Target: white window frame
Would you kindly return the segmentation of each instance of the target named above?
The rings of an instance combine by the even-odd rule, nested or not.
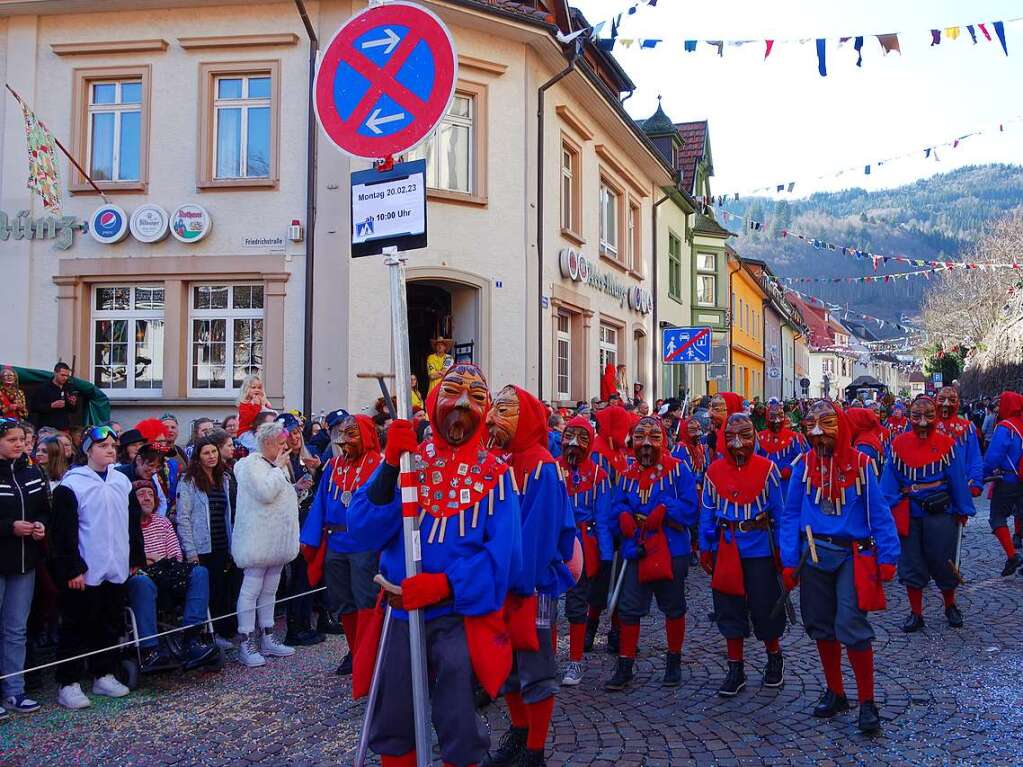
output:
[[[143,154],[145,137],[143,121],[144,117],[144,101],[146,94],[145,83],[141,77],[124,77],[126,78],[92,79],[87,81],[86,161],[91,174],[93,170],[93,128],[95,115],[112,113],[114,117],[112,163],[111,170],[112,178],[99,180],[98,183],[111,182],[139,182],[144,172]],[[137,165],[139,172],[139,178],[124,179],[120,178],[120,158],[121,118],[125,112],[139,112],[139,154]],[[95,86],[115,85],[115,99],[113,104],[93,104]],[[132,103],[121,103],[122,87],[126,84],[138,84],[140,91],[140,101]]]
[[[577,230],[575,215],[575,191],[577,159],[578,155],[563,140],[561,148],[561,229],[573,232]]]
[[[164,301],[166,301],[165,286],[161,283],[135,285],[120,283],[102,283],[93,285],[90,293],[89,320],[90,345],[89,350],[89,379],[111,399],[138,398],[160,398],[163,394],[163,388],[135,387],[136,350],[136,321],[161,322],[166,329],[165,308],[155,309],[136,309],[136,288],[164,290]],[[127,373],[127,386],[120,388],[103,388],[96,383],[95,370],[97,362],[96,355],[96,322],[103,321],[128,321],[127,348],[125,366]],[[128,289],[130,304],[129,309],[100,310],[96,308],[98,292],[103,289],[118,289]],[[153,361],[159,361],[162,376],[165,372],[164,340],[161,336]]]
[[[625,266],[636,272],[640,272],[641,254],[638,241],[640,229],[640,220],[641,212],[639,206],[630,198],[627,203],[625,211],[626,221],[626,253]]]
[[[212,159],[211,176],[216,181],[242,179],[269,179],[273,174],[272,155],[274,150],[273,95],[274,84],[272,72],[255,72],[251,73],[228,73],[216,74],[213,78],[213,114]],[[269,139],[268,153],[272,156],[267,158],[268,167],[265,175],[247,175],[247,131],[249,110],[254,108],[266,108],[270,114]],[[241,109],[239,163],[239,176],[218,176],[219,125],[220,109]],[[219,83],[223,80],[238,80],[242,80],[242,97],[235,99],[219,98]],[[248,96],[250,79],[268,79],[270,83],[270,95],[266,97],[252,98]]]
[[[623,195],[621,191],[611,185],[602,178],[600,182],[599,193],[599,241],[600,253],[616,261],[621,261],[621,207],[623,203]],[[608,239],[608,221],[607,212],[608,206],[607,201],[612,196],[614,200],[613,211],[614,241]]]
[[[259,319],[263,321],[263,341],[264,357],[266,353],[266,292],[263,283],[254,282],[203,281],[188,284],[187,365],[187,392],[190,397],[205,398],[218,398],[231,397],[238,394],[239,388],[234,386],[234,319]],[[194,320],[225,319],[225,355],[224,376],[225,386],[221,388],[194,388],[193,368],[194,364]],[[227,307],[222,309],[195,309],[195,289],[201,287],[228,287]],[[240,309],[233,308],[234,289],[240,287],[256,287],[263,288],[263,306],[257,309],[250,308]],[[262,365],[260,371],[261,375],[263,371]]]
[[[571,369],[572,349],[571,326],[571,316],[566,313],[559,312],[556,317],[555,374],[555,382],[556,398],[561,401],[569,401],[571,397],[572,381]],[[565,374],[561,375],[561,366],[564,362]]]
[[[681,265],[682,259],[681,254],[682,250],[681,243],[681,239],[673,232],[669,230],[668,235],[668,293],[669,297],[681,303],[682,297],[682,270]]]
[[[704,273],[699,273],[696,277],[697,280],[696,301],[697,306],[716,306],[716,296],[717,278],[716,274]],[[700,300],[700,284],[703,279],[709,280],[711,288],[711,301],[706,301]]]
[[[477,129],[479,129],[477,115],[477,94],[456,90],[451,103],[454,105],[456,99],[465,99],[468,103],[468,116],[452,114],[450,110],[446,113],[429,139],[407,153],[407,159],[427,159],[427,188],[450,193],[473,196],[478,195],[476,176]],[[468,128],[468,137],[466,141],[468,155],[467,160],[467,189],[460,189],[435,185],[430,177],[430,168],[438,166],[438,162],[430,160],[431,153],[435,151],[437,137],[446,125]]]
[[[619,342],[618,340],[620,328],[602,322],[599,326],[599,356],[600,370],[604,370],[607,364],[610,364],[617,369],[619,353]]]

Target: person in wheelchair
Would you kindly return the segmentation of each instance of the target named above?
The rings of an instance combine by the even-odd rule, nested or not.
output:
[[[140,515],[147,566],[127,580],[128,603],[134,613],[141,647],[141,665],[139,670],[144,673],[183,666],[186,670],[198,667],[212,660],[217,651],[216,646],[202,638],[202,630],[208,620],[209,588],[208,571],[203,566],[184,562],[178,539],[171,523],[166,518],[155,514],[157,506],[155,491],[151,483],[140,480],[133,483],[129,506]],[[186,627],[179,651],[173,655],[157,637],[157,608],[168,606],[176,612],[183,600],[184,607],[181,625]]]

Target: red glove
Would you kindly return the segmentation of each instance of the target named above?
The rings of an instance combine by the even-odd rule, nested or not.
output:
[[[702,568],[708,575],[713,575],[713,557],[711,551],[701,551],[699,560]]]
[[[965,527],[968,521],[969,517],[964,515],[957,515],[957,520],[958,524]]]
[[[891,582],[895,577],[897,573],[897,566],[894,564],[883,563],[879,565],[879,576],[882,582]]]
[[[790,567],[784,567],[782,573],[783,585],[787,591],[792,591],[798,586],[798,577],[796,572],[796,568]]]
[[[973,486],[970,489],[971,496],[976,498],[981,495],[983,491],[982,487]]]
[[[394,467],[399,467],[400,459],[402,454],[415,451],[418,446],[415,433],[415,429],[411,421],[400,419],[394,421],[389,425],[386,435],[385,462]]]
[[[618,519],[620,528],[624,537],[630,539],[634,537],[637,531],[637,525],[634,517],[629,512],[621,512]]]
[[[666,512],[666,507],[662,504],[657,506],[648,516],[644,524],[644,528],[649,531],[655,531],[660,529],[663,524]]]
[[[402,592],[402,602],[404,609],[410,610],[418,609],[432,605],[442,601],[451,595],[450,583],[444,573],[423,573],[412,577],[404,579],[401,584]]]
[[[791,477],[792,473],[791,467],[787,467],[780,470],[780,475],[783,480],[787,480]]]

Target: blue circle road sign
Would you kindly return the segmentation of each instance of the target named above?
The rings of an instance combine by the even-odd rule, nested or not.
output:
[[[366,159],[381,159],[406,151],[423,141],[447,112],[454,90],[457,60],[450,34],[441,20],[427,9],[410,3],[394,2],[370,8],[358,14],[337,31],[325,50],[317,71],[313,90],[316,115],[323,130],[338,149],[353,156]]]

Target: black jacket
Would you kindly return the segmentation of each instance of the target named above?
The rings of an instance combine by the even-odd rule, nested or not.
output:
[[[49,483],[38,467],[31,464],[25,455],[15,459],[0,459],[0,575],[15,575],[30,572],[42,557],[44,545],[28,536],[15,536],[13,529],[14,522],[20,520],[48,524],[50,516]]]
[[[68,402],[68,395],[75,392],[66,384],[62,387],[58,387],[51,379],[37,387],[33,393],[29,407],[32,413],[32,419],[38,429],[45,427],[52,427],[65,432],[70,427],[70,413],[75,410]],[[66,403],[64,408],[52,409],[51,404],[58,400],[62,400]]]

